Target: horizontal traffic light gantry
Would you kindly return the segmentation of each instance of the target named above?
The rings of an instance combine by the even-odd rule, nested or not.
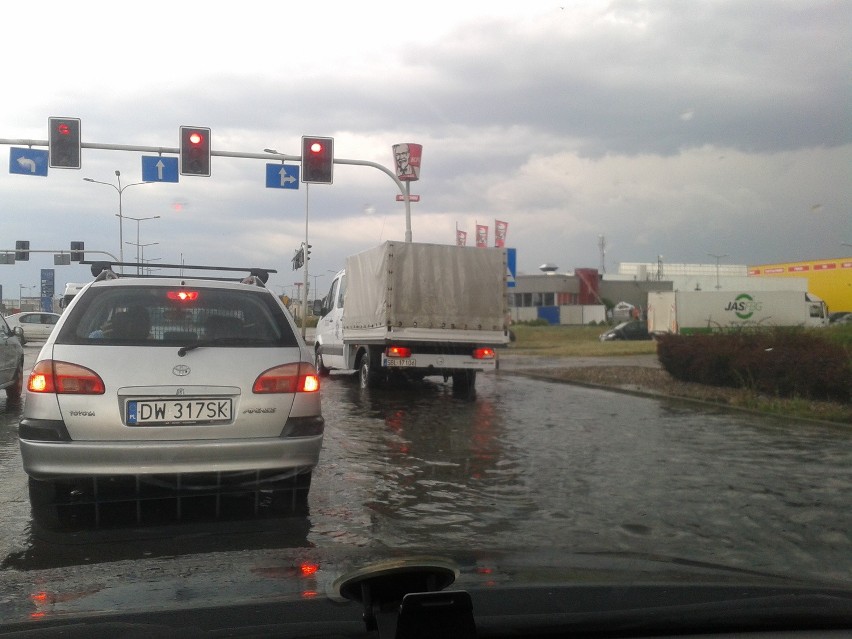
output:
[[[185,126],[180,126],[180,175],[209,176],[211,172],[211,157],[210,128]]]
[[[75,118],[49,117],[48,122],[49,168],[64,168],[81,169],[81,119]]]
[[[333,183],[333,138],[327,137],[320,137],[302,136],[301,168],[301,182],[306,183],[329,184]]]

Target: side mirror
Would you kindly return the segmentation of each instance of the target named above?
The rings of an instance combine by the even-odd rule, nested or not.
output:
[[[323,306],[323,300],[318,299],[313,301],[312,310],[313,315],[321,317],[328,313],[328,309]]]
[[[23,328],[19,326],[15,326],[12,330],[13,335],[18,337],[22,346],[26,343]]]

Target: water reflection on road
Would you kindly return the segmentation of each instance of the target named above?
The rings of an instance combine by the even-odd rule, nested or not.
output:
[[[113,530],[77,530],[73,535],[43,534],[31,520],[15,434],[19,410],[0,412],[0,518],[4,527],[0,576],[87,563],[130,560],[135,575],[183,574],[249,549],[312,548],[323,550],[406,548],[444,553],[472,549],[649,553],[778,573],[847,579],[852,569],[852,540],[849,533],[852,449],[849,428],[790,422],[535,380],[500,372],[479,376],[476,398],[456,398],[450,385],[432,381],[412,386],[363,391],[349,378],[335,375],[323,382],[323,403],[327,426],[325,444],[312,484],[308,517],[237,522],[186,521],[155,529],[129,525]]]
[[[779,420],[633,397],[502,374],[481,376],[475,401],[455,398],[449,385],[431,384],[363,392],[347,379],[333,378],[325,385],[326,442],[313,489],[310,540],[318,545],[333,543],[430,548],[533,548],[657,553],[760,570],[845,577],[852,566],[852,542],[847,529],[852,483],[848,470],[852,457],[849,429]]]

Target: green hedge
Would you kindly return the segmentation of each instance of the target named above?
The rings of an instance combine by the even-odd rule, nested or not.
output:
[[[852,397],[852,354],[845,331],[792,329],[773,329],[684,336],[674,335],[662,335],[658,341],[658,357],[663,367],[674,377],[680,380],[718,386],[743,387],[774,396],[849,402]]]

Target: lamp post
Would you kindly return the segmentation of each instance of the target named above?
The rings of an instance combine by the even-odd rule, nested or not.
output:
[[[141,221],[156,219],[158,219],[162,216],[157,215],[155,216],[138,218],[130,216],[124,216],[125,219],[133,220],[137,222],[137,236],[136,240],[137,252],[136,256],[137,268],[137,275],[142,273],[139,248],[140,244],[140,225]]]
[[[125,242],[129,245],[137,247],[137,254],[140,254],[140,263],[144,263],[145,260],[144,255],[144,248],[148,246],[158,245],[159,242],[146,243],[142,244],[130,242]]]
[[[117,215],[119,217],[120,247],[120,254],[119,258],[122,263],[124,262],[123,253],[123,224],[122,197],[124,190],[132,186],[148,184],[147,182],[130,183],[123,186],[121,184],[121,175],[119,170],[115,170],[118,185],[113,184],[92,179],[93,178],[83,178],[84,181],[109,186],[117,191],[119,198],[119,211]]]
[[[718,290],[721,288],[720,283],[720,277],[719,273],[720,269],[720,259],[724,258],[729,256],[726,254],[722,255],[718,255],[710,253],[707,253],[707,255],[716,258],[716,289]]]

